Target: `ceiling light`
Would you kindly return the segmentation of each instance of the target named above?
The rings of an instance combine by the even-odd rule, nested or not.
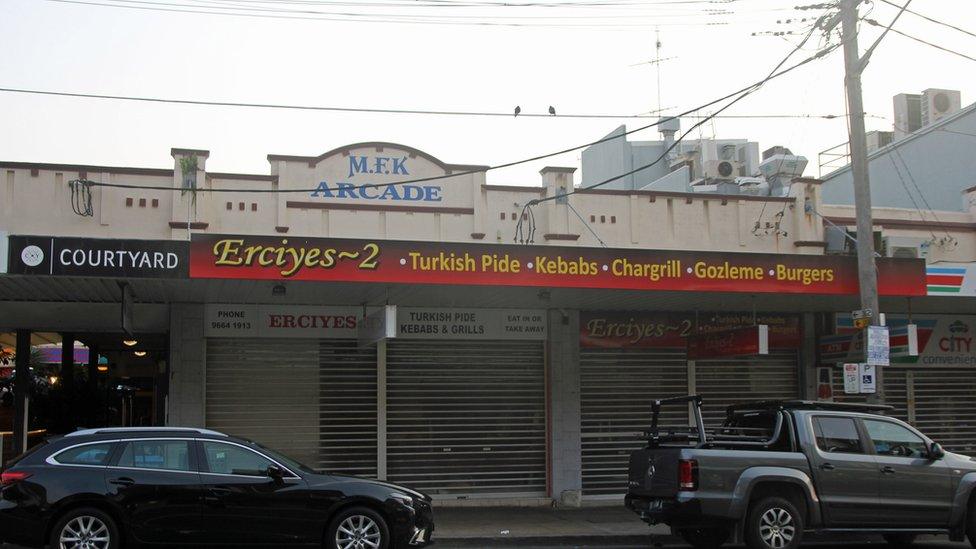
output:
[[[138,341],[133,339],[129,339],[127,340],[123,340],[122,342],[125,346],[132,347],[136,345],[137,345]]]
[[[58,379],[60,379],[56,376],[51,376],[50,375],[49,380],[50,385],[55,385],[58,383]]]
[[[140,357],[144,357],[148,354],[147,353],[146,351],[135,351],[134,354],[135,356]]]
[[[100,364],[96,367],[98,371],[103,373],[108,371],[110,367],[106,364]]]

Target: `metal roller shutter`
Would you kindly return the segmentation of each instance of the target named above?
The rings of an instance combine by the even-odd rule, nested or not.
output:
[[[376,349],[360,349],[354,340],[254,339],[207,339],[206,420],[208,427],[253,440],[290,455],[316,469],[370,476],[376,476]]]
[[[542,342],[486,341],[391,340],[387,350],[387,418],[388,478],[426,492],[445,495],[544,495],[546,487],[546,443],[544,349]]]
[[[651,419],[650,405],[651,399],[687,395],[687,363],[684,349],[594,349],[583,348],[580,355],[581,363],[580,395],[581,402],[582,472],[583,494],[587,496],[610,495],[618,496],[627,492],[627,472],[630,453],[644,445],[643,432],[649,428]],[[686,407],[677,406],[662,410],[661,425],[688,425],[688,415]]]
[[[891,416],[912,424],[926,435],[941,444],[949,451],[976,456],[976,382],[976,371],[964,369],[934,368],[882,367],[886,399],[886,404],[896,407]],[[843,370],[835,367],[833,374],[835,402],[866,402],[865,395],[844,395]]]
[[[319,416],[320,438],[319,457],[314,467],[326,471],[377,478],[377,358],[375,346],[360,347],[355,340],[321,340],[319,344],[320,388]]]
[[[720,424],[725,418],[726,408],[730,405],[753,401],[799,399],[800,391],[798,373],[798,353],[792,349],[771,349],[768,355],[699,360],[695,362],[696,378],[696,393],[702,396],[704,401],[703,412],[706,425],[711,426]]]

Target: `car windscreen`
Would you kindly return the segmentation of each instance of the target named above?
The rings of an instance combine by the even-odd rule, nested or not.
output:
[[[254,442],[250,442],[251,445],[265,454],[289,468],[295,470],[295,469],[300,470],[306,473],[315,474],[316,471],[300,462],[273,450]]]

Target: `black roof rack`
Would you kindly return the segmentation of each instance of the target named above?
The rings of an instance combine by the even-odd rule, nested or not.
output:
[[[776,409],[807,410],[840,411],[870,413],[875,412],[889,412],[895,410],[893,406],[877,404],[857,403],[845,403],[799,400],[773,400],[769,401],[762,401],[750,402],[729,406],[726,410],[730,413],[752,410],[772,410]]]

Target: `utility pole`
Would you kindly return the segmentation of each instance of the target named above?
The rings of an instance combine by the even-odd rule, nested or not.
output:
[[[880,316],[876,269],[872,211],[862,90],[861,75],[867,66],[874,51],[913,0],[908,0],[884,32],[861,57],[858,47],[858,7],[862,0],[841,0],[840,20],[845,62],[845,83],[847,95],[850,134],[849,141],[853,179],[857,237],[857,258],[861,308],[871,312],[870,325],[875,326],[880,325]],[[882,368],[876,368],[877,393],[870,399],[883,403],[885,399]],[[836,25],[836,18],[828,27],[828,31]],[[867,338],[865,333],[865,346]]]
[[[858,48],[857,26],[858,22],[857,7],[862,0],[841,0],[841,18],[845,67],[845,79],[849,116],[851,162],[852,166],[857,236],[857,255],[861,308],[872,312],[871,325],[878,325],[880,316],[877,283],[871,199],[870,189],[861,77],[867,58],[862,61]]]

